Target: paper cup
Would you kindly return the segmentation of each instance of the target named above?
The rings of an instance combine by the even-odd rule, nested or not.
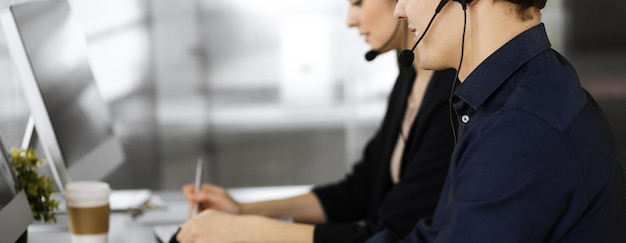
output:
[[[109,202],[109,197],[111,193],[111,189],[107,183],[95,181],[79,181],[68,183],[65,188],[64,195],[66,203],[70,231],[73,243],[106,243],[109,226],[110,209]]]

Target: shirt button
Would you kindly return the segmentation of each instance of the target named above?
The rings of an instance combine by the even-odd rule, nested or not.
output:
[[[463,115],[461,119],[463,123],[467,124],[468,123],[470,119],[469,115]]]

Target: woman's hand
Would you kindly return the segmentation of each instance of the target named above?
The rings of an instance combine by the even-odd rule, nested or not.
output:
[[[183,186],[182,190],[191,208],[192,208],[195,203],[199,203],[198,211],[200,212],[207,209],[212,209],[229,213],[234,214],[240,214],[242,210],[241,204],[236,201],[230,196],[226,190],[220,187],[214,185],[208,184],[203,184],[200,191],[197,193],[195,193],[194,186],[193,184],[187,184]]]

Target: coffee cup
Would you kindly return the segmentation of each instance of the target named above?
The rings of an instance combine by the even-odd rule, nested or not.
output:
[[[109,198],[111,190],[108,184],[104,182],[94,181],[80,181],[68,183],[65,187],[64,196],[66,203],[70,232],[73,243],[106,243],[109,226],[110,211]]]

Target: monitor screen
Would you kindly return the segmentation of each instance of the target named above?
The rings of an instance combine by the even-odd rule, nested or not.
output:
[[[34,123],[36,133],[48,160],[54,163],[54,174],[61,187],[71,180],[101,180],[123,162],[124,157],[121,145],[113,130],[108,107],[99,92],[88,60],[86,40],[72,14],[69,3],[65,0],[48,0],[14,4],[2,13],[2,20],[6,34],[10,53],[16,67]]]

